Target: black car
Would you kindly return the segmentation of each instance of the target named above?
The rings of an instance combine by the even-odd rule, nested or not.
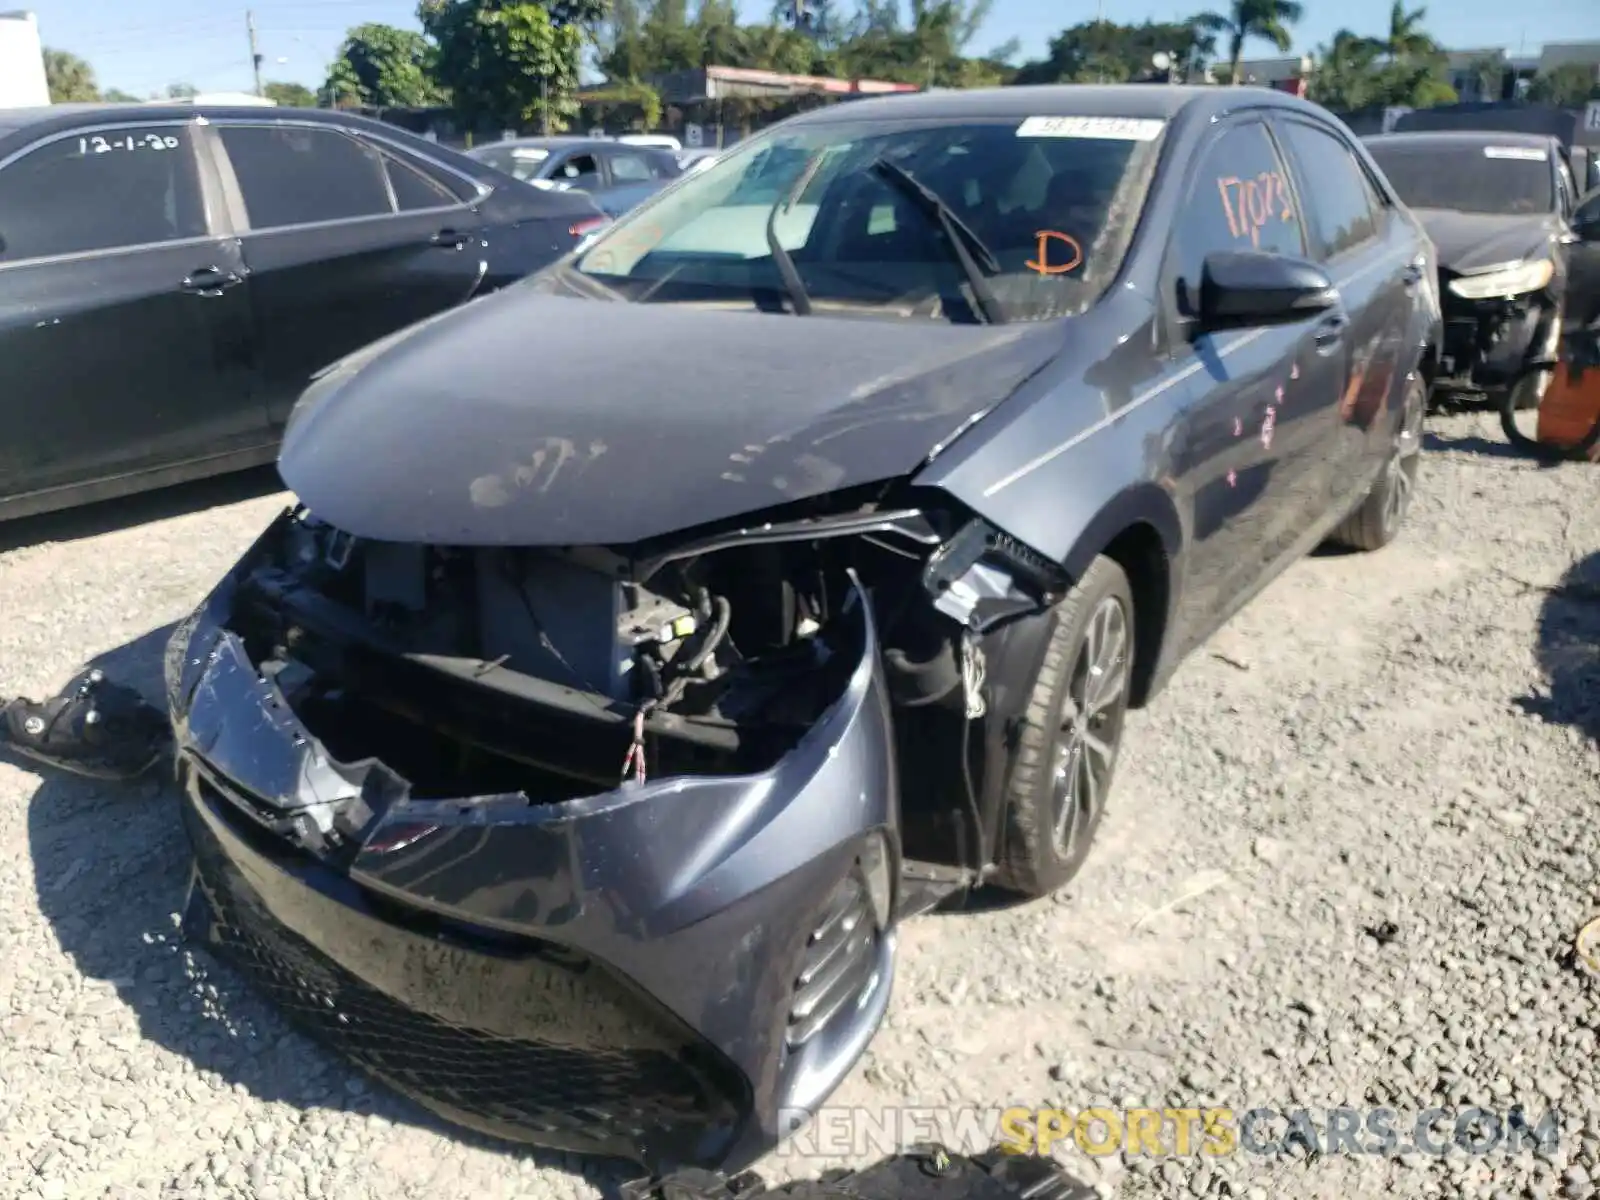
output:
[[[254,107],[74,105],[0,111],[0,362],[4,362],[7,430],[0,456],[0,517],[14,517],[273,460],[288,412],[317,370],[376,339],[519,278],[572,248],[604,218],[585,197],[535,193],[477,162],[395,128],[349,114]]]
[[[1559,142],[1548,136],[1488,131],[1396,133],[1368,138],[1367,147],[1401,198],[1422,221],[1436,247],[1445,331],[1440,388],[1451,393],[1481,396],[1498,405],[1519,377],[1529,383],[1513,400],[1520,408],[1538,405],[1537,376],[1526,375],[1525,366],[1554,354],[1564,325],[1584,326],[1593,320],[1600,302],[1600,192],[1581,199]]]
[[[1280,571],[1327,538],[1374,550],[1396,537],[1413,492],[1427,382],[1439,353],[1428,242],[1352,134],[1318,107],[1266,89],[1125,86],[956,91],[858,101],[780,122],[675,185],[534,278],[353,357],[318,379],[292,415],[279,468],[303,504],[281,515],[171,640],[166,677],[196,868],[188,922],[310,1029],[451,1120],[524,1140],[672,1164],[734,1165],[759,1155],[839,1084],[875,1033],[893,984],[898,923],[946,893],[982,882],[1038,897],[1078,872],[1104,813],[1129,706],[1148,704],[1183,659]],[[695,372],[661,370],[685,345],[700,348]]]
[[[468,150],[469,156],[535,186],[563,190],[578,190],[588,194],[608,216],[618,217],[677,178],[683,171],[675,156],[668,151],[629,144],[610,138],[545,137],[511,139]]]

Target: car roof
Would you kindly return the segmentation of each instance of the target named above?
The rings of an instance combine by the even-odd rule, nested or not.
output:
[[[566,136],[555,135],[551,136],[504,139],[475,147],[473,149],[489,149],[497,147],[514,147],[554,149],[577,148],[590,146],[615,145],[614,139],[577,136]]]
[[[1548,135],[1520,132],[1473,129],[1469,130],[1423,130],[1372,135],[1363,139],[1370,146],[1395,146],[1432,144],[1472,146],[1489,144],[1505,146],[1547,149],[1557,140]]]
[[[1221,87],[1213,85],[1099,84],[1091,85],[1035,85],[909,93],[854,99],[845,104],[818,109],[791,119],[796,124],[849,120],[913,119],[958,120],[979,118],[1024,119],[1030,116],[1096,116],[1169,120],[1190,109],[1215,117],[1242,108],[1276,107],[1313,114],[1327,120],[1332,116],[1325,109],[1278,90],[1251,86]]]
[[[343,110],[253,105],[217,105],[184,103],[101,102],[61,104],[24,108],[0,109],[0,134],[68,129],[87,124],[128,119],[143,121],[191,121],[197,119],[243,119],[260,123],[286,119],[363,125],[388,129],[398,128]]]

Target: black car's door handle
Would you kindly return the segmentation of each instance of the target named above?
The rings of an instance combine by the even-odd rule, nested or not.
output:
[[[465,232],[447,228],[438,232],[432,236],[431,241],[432,245],[443,248],[458,249],[463,247],[470,241],[471,235]]]
[[[1343,314],[1334,314],[1324,318],[1317,326],[1314,338],[1319,353],[1330,353],[1339,346],[1349,325],[1349,318]]]
[[[244,282],[243,277],[237,273],[214,266],[207,266],[196,270],[182,280],[181,286],[184,291],[201,296],[214,296],[221,295],[223,291]]]

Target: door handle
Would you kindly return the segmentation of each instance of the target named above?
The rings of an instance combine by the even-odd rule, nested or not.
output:
[[[454,249],[462,249],[471,239],[470,233],[447,228],[434,234],[430,240],[432,245],[443,248]]]
[[[194,271],[182,280],[181,286],[184,291],[203,296],[214,296],[221,295],[223,291],[243,282],[243,277],[237,273],[214,266],[207,266]]]
[[[1314,337],[1315,344],[1319,353],[1328,354],[1339,346],[1349,325],[1349,318],[1342,314],[1335,314],[1325,318],[1318,324]]]
[[[1413,263],[1406,267],[1402,274],[1402,281],[1407,288],[1414,287],[1423,279],[1423,268],[1421,264]]]

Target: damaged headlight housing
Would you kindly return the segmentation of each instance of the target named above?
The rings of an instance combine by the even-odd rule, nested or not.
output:
[[[1549,258],[1522,260],[1495,266],[1487,270],[1456,278],[1449,283],[1450,290],[1460,298],[1471,300],[1483,300],[1503,297],[1507,298],[1538,291],[1547,286],[1554,275],[1554,265]]]

